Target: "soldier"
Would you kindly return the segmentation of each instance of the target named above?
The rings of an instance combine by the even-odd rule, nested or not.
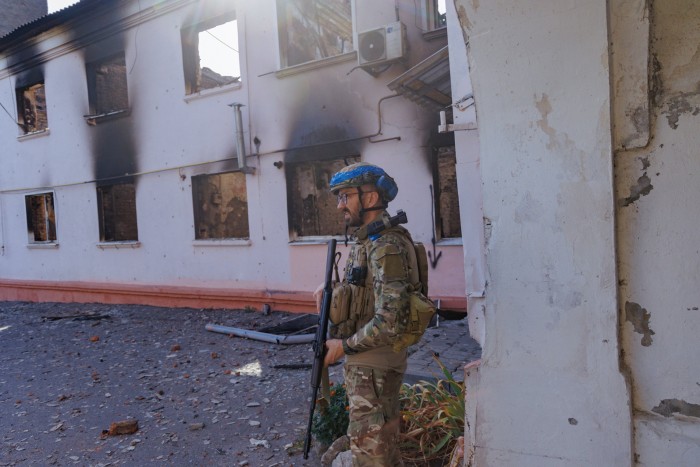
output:
[[[407,352],[401,341],[409,320],[410,293],[420,287],[417,261],[411,237],[407,230],[400,226],[391,227],[386,209],[399,190],[393,179],[380,167],[360,162],[346,167],[335,174],[330,181],[330,189],[338,198],[337,209],[343,213],[346,226],[356,228],[353,235],[356,241],[349,254],[341,283],[334,288],[330,317],[330,338],[326,343],[327,349],[324,364],[329,365],[345,356],[344,376],[349,400],[350,421],[348,429],[354,466],[402,466],[398,445],[399,421],[399,394],[407,361]],[[368,236],[368,225],[382,220],[385,228]]]

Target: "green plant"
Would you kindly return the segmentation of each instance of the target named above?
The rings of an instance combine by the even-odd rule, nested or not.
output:
[[[448,369],[434,356],[446,379],[438,379],[435,383],[422,381],[412,385],[403,384],[400,396],[402,420],[400,437],[402,457],[407,464],[428,463],[436,461],[446,462],[458,447],[458,440],[464,433],[465,402],[464,395],[464,383],[456,381]]]
[[[349,421],[349,415],[348,400],[345,387],[346,386],[336,383],[330,387],[330,404],[320,403],[321,399],[316,401],[317,409],[314,413],[312,424],[311,432],[319,442],[327,446],[331,445],[336,439],[346,434]]]

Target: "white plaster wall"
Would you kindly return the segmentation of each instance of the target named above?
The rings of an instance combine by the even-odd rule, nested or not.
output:
[[[631,419],[625,383],[618,367],[616,282],[614,236],[614,217],[606,1],[586,2],[542,0],[478,2],[455,0],[456,11],[469,40],[470,73],[475,92],[485,216],[491,227],[487,242],[488,282],[484,304],[485,334],[477,387],[471,387],[472,435],[475,465],[521,466],[564,465],[629,465],[631,461]]]
[[[274,73],[279,67],[274,0],[239,2],[238,16],[243,82],[239,88],[185,100],[179,28],[197,7],[197,3],[142,1],[125,4],[124,15],[136,14],[140,6],[153,20],[133,23],[123,34],[128,72],[131,116],[113,123],[88,126],[82,117],[88,110],[83,50],[64,51],[65,44],[76,44],[69,28],[60,28],[43,35],[37,50],[54,57],[42,66],[46,83],[50,135],[17,142],[17,130],[10,118],[0,119],[0,132],[3,138],[3,167],[0,178],[4,256],[0,256],[0,275],[6,279],[82,281],[312,291],[321,279],[326,248],[324,244],[301,245],[289,243],[284,172],[272,164],[284,160],[285,152],[274,152],[300,143],[292,137],[295,126],[311,131],[319,122],[336,124],[353,130],[347,137],[371,135],[378,131],[377,106],[379,99],[392,93],[385,84],[445,43],[424,41],[415,21],[415,4],[406,1],[398,16],[409,27],[410,60],[374,77],[358,69],[351,72],[357,58],[280,78]],[[382,103],[381,133],[373,139],[401,138],[374,144],[365,141],[359,146],[364,160],[380,164],[395,178],[401,190],[389,210],[406,209],[414,239],[429,244],[432,237],[428,137],[439,116],[427,114],[409,100],[397,96]],[[214,173],[234,169],[234,161],[170,170],[165,169],[236,156],[232,102],[242,102],[247,152],[254,153],[253,137],[261,139],[260,155],[246,158],[256,172],[247,176],[250,229],[250,245],[203,246],[194,241],[191,177],[203,173]],[[94,180],[94,140],[102,125],[126,126],[133,138],[138,171],[150,173],[136,177],[139,248],[100,249],[97,245],[99,236],[95,189]],[[55,188],[59,247],[55,249],[27,249],[24,192],[11,191],[18,188],[63,185]],[[443,256],[431,276],[431,292],[436,295],[463,296],[464,287],[462,247],[440,246]],[[364,2],[354,8],[358,22],[370,28],[397,20],[395,4]],[[14,78],[0,73],[0,98],[5,106],[14,110]]]
[[[700,5],[690,0],[669,2],[653,2],[648,13],[651,22],[649,57],[652,72],[650,89],[651,117],[649,145],[635,150],[621,150],[616,153],[621,322],[625,362],[633,388],[635,416],[635,452],[638,465],[651,466],[661,465],[692,466],[700,465],[700,368],[696,357],[700,349],[700,291],[696,285],[700,273],[700,237],[697,220],[700,215],[700,191],[695,180],[700,168],[698,156],[700,119],[700,32],[697,27],[700,20]],[[633,101],[634,91],[629,91],[620,97],[627,101]]]

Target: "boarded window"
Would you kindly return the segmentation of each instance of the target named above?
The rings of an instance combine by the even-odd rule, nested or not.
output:
[[[353,36],[351,0],[277,0],[277,9],[279,28],[281,67],[287,67],[334,56],[353,51]]]
[[[97,188],[97,198],[100,233],[101,242],[138,241],[137,221],[135,197],[135,188],[132,182],[118,184],[101,186]]]
[[[334,173],[351,163],[359,162],[359,157],[351,157],[343,159],[291,163],[285,164],[288,194],[288,211],[292,240],[301,237],[326,236],[342,235],[345,231],[345,226],[342,215],[337,211],[337,198],[329,192],[329,182]]]
[[[95,115],[101,115],[117,111],[126,110],[129,106],[125,57],[123,52],[113,56],[87,64],[87,72],[88,90],[90,105],[90,112]]]
[[[248,205],[245,174],[241,172],[229,172],[219,174],[192,176],[193,203],[194,207],[195,239],[249,239]]]
[[[240,82],[240,73],[238,43],[238,23],[233,14],[220,17],[185,28],[181,30],[183,57],[183,68],[185,80],[186,94],[192,94],[204,90]]]
[[[436,187],[435,193],[436,215],[436,226],[439,238],[457,238],[461,237],[461,227],[457,186],[456,169],[456,158],[454,146],[437,148],[436,167],[435,173],[436,177],[435,183]]]
[[[43,243],[54,242],[57,240],[56,231],[56,222],[54,206],[54,197],[52,193],[40,193],[42,194],[27,195],[25,199],[27,219],[29,243]]]
[[[48,121],[46,104],[45,87],[43,82],[17,89],[18,121],[22,129],[25,134],[41,131],[48,129]]]

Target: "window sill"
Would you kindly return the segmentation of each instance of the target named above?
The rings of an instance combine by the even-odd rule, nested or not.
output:
[[[128,248],[132,249],[139,248],[142,244],[138,241],[116,241],[114,242],[101,242],[96,244],[97,247],[101,249],[123,249]]]
[[[462,246],[463,244],[462,239],[463,238],[460,237],[456,238],[445,238],[438,241],[437,241],[436,245],[439,246]]]
[[[40,137],[47,136],[50,134],[50,130],[47,128],[47,129],[35,131],[18,136],[17,139],[20,142]]]
[[[446,26],[444,26],[439,28],[428,31],[424,33],[423,34],[423,38],[428,41],[431,41],[437,39],[442,38],[447,36],[447,30]]]
[[[328,66],[353,60],[357,60],[357,51],[353,51],[347,53],[327,58],[304,63],[284,68],[281,69],[275,72],[276,78],[283,78],[308,71]]]
[[[250,246],[252,243],[250,239],[208,239],[204,240],[193,240],[193,246],[198,247],[217,247],[240,246]]]
[[[131,108],[127,109],[123,109],[105,113],[102,114],[86,115],[83,116],[87,124],[93,126],[97,124],[112,120],[129,116],[131,112]]]
[[[60,245],[56,242],[47,242],[45,243],[29,243],[27,246],[28,249],[57,249]]]
[[[242,88],[242,84],[239,80],[239,82],[226,85],[218,87],[207,89],[191,94],[185,96],[184,99],[185,103],[203,98],[228,92]]]

